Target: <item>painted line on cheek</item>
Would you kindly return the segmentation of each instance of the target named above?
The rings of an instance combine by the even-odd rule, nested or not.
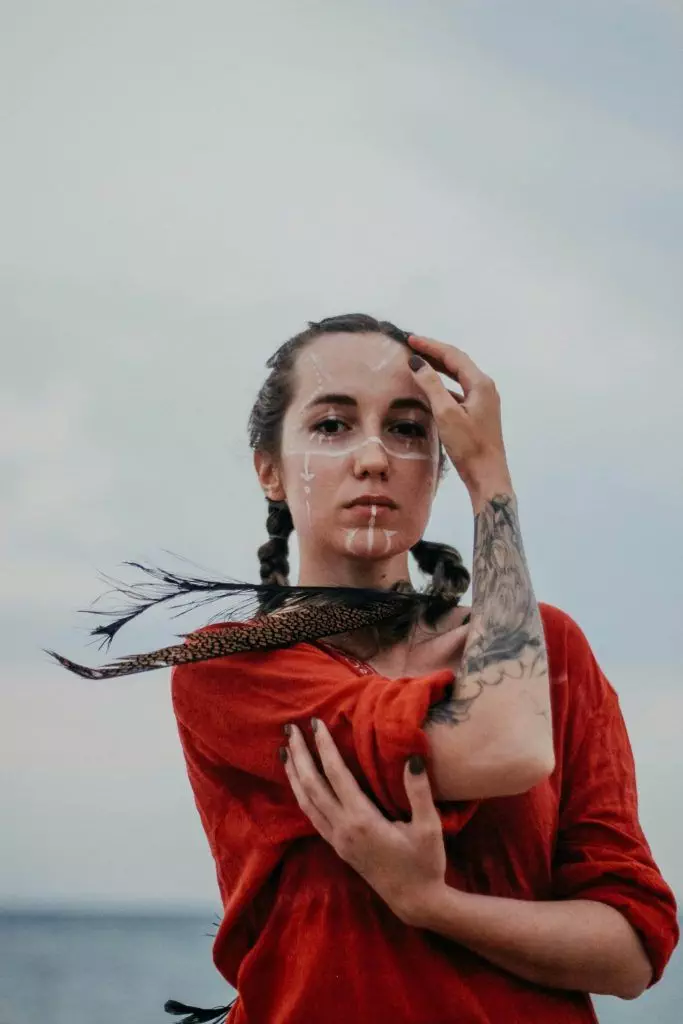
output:
[[[353,542],[359,529],[355,528],[353,529],[347,529],[346,546],[347,551],[352,551]]]
[[[309,451],[306,451],[304,457],[304,467],[303,471],[300,475],[305,481],[309,481],[315,478],[315,474],[310,472],[310,455],[313,454]]]

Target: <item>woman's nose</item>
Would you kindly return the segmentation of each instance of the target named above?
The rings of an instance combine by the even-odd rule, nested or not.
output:
[[[388,474],[389,462],[386,450],[378,437],[369,437],[357,451],[354,464],[355,475],[360,478],[368,476],[378,476],[385,480]]]

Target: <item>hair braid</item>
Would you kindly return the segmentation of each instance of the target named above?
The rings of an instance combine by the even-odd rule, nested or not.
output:
[[[426,609],[425,618],[430,624],[434,624],[439,617],[451,608],[456,606],[469,587],[471,578],[459,552],[449,545],[420,540],[410,549],[417,562],[418,567],[422,572],[433,577],[426,592],[431,595],[432,599]]]
[[[294,523],[288,506],[285,501],[273,501],[268,499],[268,513],[266,523],[269,540],[258,548],[257,554],[260,564],[260,575],[262,583],[289,586],[289,537],[294,529]],[[261,609],[265,610],[266,598],[262,597],[260,601]]]

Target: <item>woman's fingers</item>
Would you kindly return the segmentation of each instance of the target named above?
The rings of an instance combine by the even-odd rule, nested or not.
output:
[[[314,719],[314,737],[326,777],[335,795],[348,811],[362,807],[366,811],[366,803],[371,809],[376,810],[361,789],[353,775],[345,764],[331,735],[325,724],[320,719]]]
[[[404,771],[404,782],[412,813],[412,823],[438,827],[440,831],[442,829],[441,820],[434,801],[429,780],[423,760],[419,755],[414,755],[406,763]]]
[[[292,725],[289,742],[289,755],[285,763],[285,767],[293,787],[297,800],[304,811],[312,820],[311,807],[323,818],[329,827],[333,824],[335,815],[339,808],[339,802],[323,775],[318,770],[298,726]]]
[[[315,828],[326,841],[332,842],[333,828],[330,822],[318,808],[315,803],[308,795],[302,785],[292,758],[288,756],[285,762],[284,767],[296,800],[303,813],[307,816]]]
[[[492,379],[482,372],[466,354],[455,347],[420,336],[410,335],[409,340],[413,353],[407,362],[430,403],[441,442],[476,503],[482,486],[488,486],[492,478],[500,479],[502,486],[511,487],[502,432],[500,396]],[[457,381],[464,393],[464,400],[444,385],[440,373],[449,376]]]
[[[421,336],[410,335],[408,340],[413,349],[428,360],[434,369],[456,379],[463,389],[465,396],[477,384],[487,379],[484,373],[465,352],[451,345]]]
[[[429,362],[423,360],[422,365],[414,369],[415,378],[424,391],[429,401],[432,411],[437,422],[437,428],[441,431],[443,424],[443,419],[453,411],[460,416],[459,407],[465,400],[459,401],[457,394],[451,391],[445,386],[438,373]]]

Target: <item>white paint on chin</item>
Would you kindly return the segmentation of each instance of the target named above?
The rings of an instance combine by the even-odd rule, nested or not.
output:
[[[375,525],[377,514],[377,506],[373,504],[371,507],[371,513],[367,536],[367,549],[369,553],[373,550],[374,542]]]
[[[369,554],[375,549],[376,531],[375,525],[377,510],[377,506],[373,505],[371,508],[371,516],[369,525],[366,529],[365,536],[365,548]],[[356,546],[356,540],[361,528],[348,528],[345,530],[346,536],[345,546],[347,551],[354,553]],[[385,543],[383,554],[388,555],[391,551],[393,538],[398,534],[397,530],[382,529]]]
[[[356,536],[358,532],[358,528],[352,529],[346,529],[346,549],[351,552],[353,551],[353,543]]]
[[[385,529],[383,531],[385,539],[385,549],[384,553],[389,554],[391,550],[392,544],[392,539],[398,531]]]

